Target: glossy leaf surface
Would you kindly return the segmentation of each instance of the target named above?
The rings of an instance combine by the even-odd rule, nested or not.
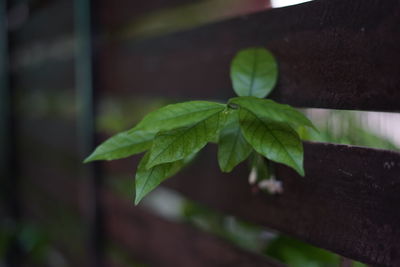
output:
[[[137,205],[145,196],[159,185],[163,181],[168,178],[172,176],[177,172],[184,166],[185,162],[181,160],[174,162],[166,163],[155,166],[149,169],[145,169],[149,158],[149,154],[147,152],[139,163],[135,178],[135,188],[136,192],[135,197],[135,205]]]
[[[151,142],[155,135],[160,131],[164,131],[174,129],[180,127],[189,126],[205,119],[224,110],[225,105],[220,103],[205,101],[190,101],[181,103],[168,105],[150,113],[135,127],[132,129],[113,136],[98,146],[94,152],[84,161],[85,163],[96,160],[112,160],[127,157],[144,151],[151,147]]]
[[[249,49],[241,50],[234,58],[231,65],[231,72],[230,72],[233,88],[238,96],[253,96],[263,98],[271,92],[276,83],[278,74],[277,64],[272,54],[267,50],[263,48],[251,48]]]
[[[316,130],[315,126],[312,123],[305,115],[289,105],[281,104],[269,99],[262,99],[254,97],[238,97],[230,99],[230,103],[233,103],[241,107],[245,108],[258,116],[262,118],[289,123],[293,126],[307,126]]]
[[[224,116],[222,112],[211,116],[189,127],[185,127],[158,133],[153,142],[150,152],[149,160],[147,164],[147,168],[150,168],[156,165],[169,162],[173,162],[187,157],[192,154],[196,153],[206,145],[210,141],[214,140],[220,128],[224,123]]]
[[[133,129],[115,135],[111,137],[98,146],[95,150],[90,156],[85,159],[85,163],[97,160],[112,160],[127,157],[136,154],[140,153],[150,148],[152,140],[156,133],[140,130]]]
[[[224,109],[226,105],[214,102],[204,101],[190,101],[181,103],[168,105],[152,112],[147,115],[143,119],[136,127],[136,128],[153,131],[155,132],[172,130],[172,129],[189,126],[196,123],[200,122],[214,114],[218,113]]]
[[[229,121],[226,125],[221,131],[219,140],[218,153],[218,160],[220,168],[223,172],[229,172],[237,165],[241,162],[248,158],[252,150],[252,148],[247,142],[242,134],[240,127],[239,120],[239,115],[237,110],[230,111],[229,117],[230,117]]]
[[[303,161],[303,148],[302,143],[298,135],[288,124],[264,119],[261,118],[247,109],[241,108],[239,112],[241,129],[246,140],[257,152],[269,159],[276,162],[282,163],[291,167],[297,171],[302,176],[304,176]]]

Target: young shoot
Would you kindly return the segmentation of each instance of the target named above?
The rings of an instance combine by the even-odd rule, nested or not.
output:
[[[269,51],[263,48],[251,48],[240,51],[232,60],[230,76],[232,81],[233,89],[237,96],[228,100],[226,104],[207,101],[192,101],[168,105],[150,113],[146,116],[133,128],[115,135],[98,146],[95,150],[84,162],[89,162],[97,160],[114,160],[145,152],[138,166],[135,177],[135,204],[166,179],[172,176],[182,169],[194,156],[210,142],[216,142],[218,146],[218,161],[221,171],[230,172],[240,163],[249,158],[251,154],[264,157],[270,161],[281,163],[293,168],[300,176],[304,176],[303,159],[303,146],[296,129],[300,126],[315,127],[302,113],[291,107],[265,98],[272,90],[277,82],[278,68],[275,58]],[[274,179],[257,181],[257,168],[253,166],[250,175],[249,182],[275,193],[282,193],[282,183]]]

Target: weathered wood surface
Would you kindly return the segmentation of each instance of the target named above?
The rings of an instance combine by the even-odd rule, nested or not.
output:
[[[284,191],[282,195],[273,196],[261,193],[253,194],[247,181],[248,169],[240,168],[230,174],[221,174],[217,169],[215,151],[209,151],[184,173],[168,181],[168,186],[179,191],[194,201],[198,201],[214,208],[252,222],[272,228],[353,259],[380,266],[400,266],[400,213],[397,206],[400,201],[400,154],[395,152],[331,144],[305,143],[305,177],[301,178],[293,171],[281,165],[277,166],[277,177],[283,181]]]
[[[301,107],[396,111],[400,111],[400,77],[397,72],[400,67],[400,31],[397,26],[400,21],[400,3],[395,0],[380,1],[374,0],[318,0],[302,5],[270,10],[212,24],[188,31],[140,41],[131,40],[123,41],[101,41],[96,61],[99,71],[99,81],[100,89],[115,94],[125,94],[131,97],[138,95],[161,95],[183,98],[224,98],[232,96],[231,85],[229,79],[229,64],[233,56],[239,49],[255,45],[265,46],[273,51],[279,61],[280,75],[278,86],[272,96],[279,101]],[[46,71],[26,69],[27,76],[20,73],[16,83],[22,88],[30,87],[56,88],[58,84],[70,87],[74,85],[71,78],[72,68],[72,61],[63,61],[64,67],[55,59],[42,66]],[[111,23],[112,18],[102,17],[103,22]],[[107,28],[106,23],[99,28]]]
[[[283,265],[267,258],[239,249],[216,237],[197,230],[190,226],[179,223],[175,223],[167,221],[138,208],[133,206],[132,202],[118,198],[111,194],[105,193],[104,204],[107,214],[106,228],[112,240],[125,247],[128,251],[132,251],[136,255],[137,259],[147,263],[153,266],[226,266],[272,266],[277,267]]]
[[[218,169],[215,149],[204,151],[196,162],[176,177],[170,179],[169,186],[183,193],[191,199],[204,203],[227,214],[231,214],[254,223],[270,227],[348,257],[373,264],[385,266],[395,266],[399,265],[400,215],[396,207],[400,200],[400,153],[372,149],[326,144],[305,143],[305,178],[298,177],[295,172],[282,166],[277,167],[278,177],[284,181],[284,194],[277,196],[270,196],[263,194],[253,194],[247,182],[248,170],[242,166],[230,174],[222,174]],[[34,174],[38,182],[43,184],[55,197],[62,192],[75,192],[74,194],[66,193],[67,200],[72,202],[79,187],[70,179],[70,186],[64,184],[63,179],[58,178],[65,172],[65,166],[76,166],[60,162],[63,157],[55,155],[73,146],[65,135],[66,130],[57,124],[53,130],[46,128],[44,123],[36,123],[34,128],[27,125],[28,129],[37,129],[37,134],[29,133],[36,146],[27,148],[23,162],[43,166],[42,173],[35,169],[21,170],[25,178]],[[136,165],[131,159],[120,161],[114,161],[107,164],[107,171],[115,176],[131,179]],[[44,129],[63,142],[62,146],[54,140],[39,134]],[[51,160],[39,155],[52,155]],[[52,149],[45,149],[49,145]],[[65,132],[61,135],[58,131]]]
[[[122,26],[130,22],[139,16],[156,10],[175,7],[181,5],[196,2],[193,0],[146,0],[138,1],[122,0],[116,1],[102,0],[96,2],[95,12],[99,21],[100,25],[103,29],[103,30],[110,31],[117,29]]]
[[[278,59],[281,73],[278,88],[272,96],[277,100],[297,106],[394,111],[400,110],[400,78],[398,71],[400,64],[400,1],[358,0],[354,1],[334,0],[320,0],[303,5],[264,12],[209,25],[189,31],[137,42],[114,42],[102,44],[99,55],[100,78],[97,82],[106,93],[134,95],[161,95],[186,98],[224,98],[231,95],[229,76],[229,63],[236,50],[249,46],[265,45],[275,53]],[[400,199],[400,158],[398,153],[353,147],[318,144],[306,144],[306,178],[297,177],[295,173],[284,167],[278,167],[278,176],[284,181],[285,193],[280,196],[253,195],[247,184],[247,173],[242,168],[230,175],[220,174],[210,162],[193,166],[190,175],[182,175],[171,180],[170,186],[205,204],[256,223],[271,227],[349,257],[373,264],[385,266],[400,266],[400,215],[396,207]],[[53,68],[48,64],[49,71],[42,80],[32,74],[33,79],[41,83],[37,88],[46,88],[47,81],[53,81],[52,85],[55,89],[58,83],[65,87],[64,81],[71,82],[71,69],[67,67],[69,75],[53,75],[65,67]],[[48,183],[49,191],[59,188],[59,184]],[[23,87],[35,86],[26,80]]]
[[[121,0],[117,2],[104,0],[106,1],[98,1],[94,11],[98,21],[99,31],[106,35],[124,32],[124,36],[128,33],[136,32],[135,37],[137,37],[138,29],[146,35],[155,30],[159,33],[164,32],[159,29],[167,29],[175,31],[179,30],[182,26],[188,29],[201,25],[237,16],[250,14],[259,11],[271,8],[271,4],[269,0],[249,0],[245,1],[229,0],[163,0],[137,1]],[[129,33],[128,36],[133,36]]]
[[[168,221],[134,206],[133,202],[115,195],[105,188],[101,193],[105,219],[104,228],[106,237],[131,254],[134,259],[152,266],[265,266],[277,267],[284,265],[262,256],[243,250],[221,239],[187,225]],[[29,173],[24,173],[28,179],[28,184],[32,183],[36,187],[42,192],[40,199],[52,200],[65,210],[78,212],[85,217],[90,210],[87,210],[88,206],[87,184],[74,177],[69,177],[62,173],[58,169],[35,164],[28,164],[24,167],[29,169]],[[38,202],[33,201],[32,205],[35,209],[28,208],[34,216],[46,214]],[[48,218],[44,216],[42,224],[49,224]]]
[[[188,31],[139,42],[130,41],[105,43],[101,48],[99,53],[100,83],[103,90],[114,91],[118,90],[130,95],[147,93],[178,97],[213,98],[232,96],[231,85],[229,79],[229,64],[234,54],[240,49],[251,46],[266,46],[275,54],[279,62],[280,74],[278,87],[273,94],[273,98],[285,103],[303,107],[309,107],[391,111],[400,110],[400,77],[397,72],[400,67],[400,2],[396,0],[379,1],[375,0],[318,0],[301,5],[266,11],[209,25]]]

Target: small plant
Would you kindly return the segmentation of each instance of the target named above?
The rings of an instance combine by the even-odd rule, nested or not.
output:
[[[307,126],[315,129],[311,122],[301,113],[295,109],[287,105],[280,104],[268,99],[264,99],[272,90],[276,84],[278,73],[277,64],[272,54],[264,48],[251,48],[240,51],[233,60],[231,66],[231,78],[234,90],[239,97],[230,98],[226,104],[206,101],[192,101],[168,105],[150,113],[132,129],[113,136],[97,147],[94,151],[84,162],[99,160],[112,160],[126,157],[146,151],[137,168],[135,184],[136,188],[135,204],[167,178],[172,176],[180,170],[209,142],[214,142],[218,144],[218,160],[220,168],[223,172],[230,172],[237,165],[248,158],[253,153],[257,162],[261,155],[269,160],[287,165],[304,177],[303,158],[303,147],[299,136],[295,129],[299,126]],[[252,173],[256,167],[260,164],[254,164]]]

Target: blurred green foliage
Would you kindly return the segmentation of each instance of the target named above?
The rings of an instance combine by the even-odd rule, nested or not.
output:
[[[341,144],[361,146],[392,150],[397,150],[400,148],[391,141],[386,138],[374,133],[366,127],[362,118],[366,116],[367,112],[353,111],[331,110],[326,113],[323,117],[313,121],[317,126],[319,132],[312,131],[304,127],[298,129],[302,139],[312,141],[325,142]]]
[[[46,260],[50,246],[49,245],[49,241],[45,230],[36,225],[28,222],[21,223],[20,225],[16,225],[10,220],[2,220],[0,227],[0,265],[8,266],[5,264],[6,254],[17,244],[21,249],[21,253],[23,256],[23,263],[32,266],[43,266]]]
[[[130,252],[124,250],[124,248],[117,244],[112,242],[113,241],[109,241],[106,247],[106,249],[108,256],[114,263],[118,264],[118,266],[135,267],[147,267],[148,265],[141,263],[140,262],[133,259],[132,260],[132,256]]]
[[[260,251],[265,247],[266,243],[265,236],[262,236],[263,228],[241,221],[240,221],[233,217],[224,215],[215,211],[213,211],[195,203],[187,200],[182,207],[182,214],[184,222],[194,225],[205,231],[213,233],[213,234],[228,240],[243,248],[253,251]],[[271,237],[275,235],[272,233]]]
[[[330,252],[313,246],[295,239],[285,236],[281,235],[273,240],[267,247],[264,252],[265,254],[270,256],[293,267],[334,267],[339,266],[341,259],[339,255]],[[362,267],[367,265],[354,261],[352,267]]]
[[[241,221],[231,216],[225,216],[219,213],[206,208],[191,201],[186,201],[183,207],[182,213],[185,222],[189,223],[213,234],[228,240],[245,249],[264,254],[276,259],[292,267],[330,267],[339,266],[341,259],[339,255],[332,253],[328,251],[278,233],[246,222]],[[353,261],[353,267],[362,267],[367,265]]]

